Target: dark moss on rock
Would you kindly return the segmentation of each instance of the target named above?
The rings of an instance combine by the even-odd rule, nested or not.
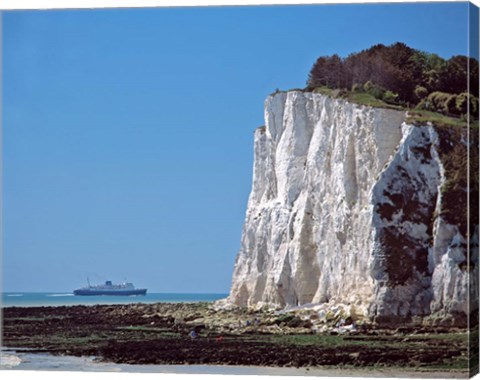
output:
[[[445,182],[441,190],[442,209],[440,211],[440,215],[450,224],[458,226],[460,233],[465,237],[467,236],[468,192],[469,186],[478,189],[478,176],[473,176],[469,185],[468,178],[469,165],[467,140],[468,128],[435,127],[439,137],[439,143],[438,152],[444,168]],[[470,148],[477,151],[478,158],[478,149],[473,146],[474,141],[470,141]],[[478,200],[471,200],[477,203],[477,211],[478,209]],[[476,165],[472,161],[471,165]]]
[[[385,269],[388,275],[388,286],[393,287],[406,284],[410,280],[415,277],[415,270],[423,274],[427,274],[428,268],[428,247],[419,246],[418,241],[412,239],[407,235],[399,231],[394,227],[388,227],[383,229],[379,234],[378,239],[385,254]]]

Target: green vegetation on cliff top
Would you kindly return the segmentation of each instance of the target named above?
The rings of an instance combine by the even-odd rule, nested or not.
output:
[[[471,126],[478,127],[479,100],[477,96],[479,91],[478,82],[479,78],[478,61],[469,57],[458,55],[446,60],[434,54],[413,49],[402,43],[396,43],[389,46],[379,44],[358,53],[353,53],[344,59],[336,55],[318,57],[309,74],[306,89],[292,89],[296,91],[319,93],[336,98],[342,98],[353,103],[374,107],[409,111],[406,121],[416,124],[431,122],[438,126],[467,126],[468,120]]]

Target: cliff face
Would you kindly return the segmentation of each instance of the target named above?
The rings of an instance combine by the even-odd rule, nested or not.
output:
[[[415,127],[405,124],[405,112],[359,106],[318,94],[291,92],[270,96],[265,103],[266,126],[255,131],[255,155],[252,191],[250,195],[240,250],[237,257],[229,301],[240,306],[258,307],[265,306],[284,307],[314,303],[351,304],[357,313],[374,317],[398,317],[467,311],[467,259],[466,228],[456,224],[444,209],[445,189],[449,180],[441,151],[445,144],[454,143],[463,147],[466,155],[466,139],[462,133],[438,132],[434,126]],[[456,197],[466,197],[466,190],[455,187]],[[469,264],[479,260],[472,257]]]

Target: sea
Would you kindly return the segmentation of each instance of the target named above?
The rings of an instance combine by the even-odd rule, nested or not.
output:
[[[166,303],[189,302],[210,302],[225,298],[229,295],[225,293],[148,293],[144,296],[76,296],[72,293],[52,292],[2,292],[1,307],[28,307],[51,306],[91,305],[147,303],[157,303],[162,302]]]

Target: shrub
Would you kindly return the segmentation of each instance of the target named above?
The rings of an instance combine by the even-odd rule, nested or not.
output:
[[[329,96],[333,96],[332,94],[333,90],[325,86],[321,86],[313,89],[313,93],[317,93]]]
[[[426,110],[430,109],[428,107],[429,102],[425,99],[423,99],[416,105],[414,109],[417,110]]]
[[[398,94],[388,90],[386,91],[385,91],[381,99],[387,103],[393,104],[397,104],[399,96]]]
[[[466,93],[462,93],[456,96],[456,108],[457,114],[458,114],[462,115],[467,113],[468,112],[472,115],[478,117],[479,103],[479,99],[471,94]],[[467,107],[468,101],[470,104],[470,108],[468,111]]]
[[[363,92],[363,89],[361,85],[357,83],[356,83],[352,85],[351,91],[355,93],[358,93]]]
[[[333,89],[332,96],[336,98],[337,98],[346,96],[348,93],[346,90],[342,89],[335,89],[334,91]]]
[[[479,106],[479,99],[476,97],[472,95],[470,95],[470,113],[478,118]]]
[[[456,100],[457,96],[455,95],[451,95],[445,100],[444,111],[445,113],[454,114],[458,114],[457,110],[456,109]]]
[[[346,58],[342,58],[337,55],[318,57],[308,76],[308,85],[309,89],[321,86],[327,86],[331,88],[349,88],[352,92],[363,91],[359,86],[369,81],[384,89],[399,94],[399,102],[406,104],[411,103],[417,103],[426,98],[430,92],[439,91],[452,94],[456,94],[469,91],[468,84],[470,78],[470,91],[474,94],[478,94],[478,85],[479,65],[476,59],[463,56],[455,56],[446,60],[437,55],[410,48],[403,43],[398,42],[389,46],[378,44],[359,52],[350,54]],[[379,99],[379,94],[374,92],[373,96]]]
[[[367,81],[364,85],[363,88],[365,92],[371,95],[377,99],[382,99],[382,97],[385,91],[383,88],[375,84],[371,81]]]
[[[467,113],[468,112],[468,108],[469,94],[467,93],[462,93],[456,96],[456,98],[455,107],[458,114],[462,115]]]
[[[452,94],[436,91],[428,95],[426,105],[428,110],[434,111],[437,112],[447,112],[447,108],[446,106],[449,99],[452,95]]]
[[[423,100],[428,94],[428,90],[424,87],[420,86],[416,86],[415,90],[414,91],[415,96],[419,102],[420,101]]]

